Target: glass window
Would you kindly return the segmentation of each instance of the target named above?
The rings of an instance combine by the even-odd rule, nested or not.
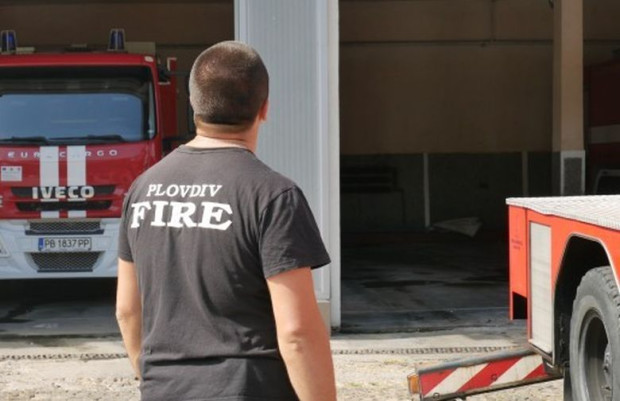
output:
[[[4,142],[19,142],[28,141],[55,144],[82,142],[87,143],[116,142],[131,142],[144,140],[153,137],[155,133],[155,113],[152,83],[149,70],[141,67],[75,68],[40,68],[31,67],[4,69],[0,70],[0,139]]]

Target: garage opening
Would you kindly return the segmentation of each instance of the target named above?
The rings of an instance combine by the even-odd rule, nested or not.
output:
[[[493,324],[507,320],[508,295],[507,212],[505,198],[556,195],[561,173],[577,183],[581,176],[582,162],[553,150],[553,59],[554,2],[485,1],[475,2],[444,1],[440,2],[415,1],[383,2],[340,0],[341,31],[341,200],[343,251],[342,268],[343,331],[421,330],[441,326]],[[617,193],[618,162],[614,127],[618,124],[616,84],[619,74],[615,59],[620,42],[620,31],[608,17],[620,11],[613,2],[597,3],[584,0],[585,127],[586,193]]]

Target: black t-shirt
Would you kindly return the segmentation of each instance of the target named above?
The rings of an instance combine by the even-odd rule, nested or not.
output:
[[[119,239],[119,257],[136,264],[143,311],[141,370],[143,379],[141,389],[143,399],[150,401],[168,400],[183,401],[216,400],[236,401],[273,400],[297,400],[278,350],[275,325],[266,278],[291,269],[308,266],[317,268],[330,262],[310,209],[301,191],[292,181],[273,171],[248,151],[240,148],[202,149],[181,146],[135,181],[125,200]]]

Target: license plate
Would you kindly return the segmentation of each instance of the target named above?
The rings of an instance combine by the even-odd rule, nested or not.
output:
[[[55,238],[43,237],[38,239],[38,250],[41,252],[69,252],[90,251],[92,247],[92,243],[91,238],[86,237],[68,238]]]

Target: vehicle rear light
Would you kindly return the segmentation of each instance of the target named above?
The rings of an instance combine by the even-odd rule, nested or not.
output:
[[[17,49],[17,45],[16,32],[13,30],[4,30],[0,32],[1,48],[1,53],[14,54]]]
[[[408,385],[410,393],[410,395],[414,396],[420,394],[420,379],[418,373],[414,373],[409,375],[407,379],[408,381]]]
[[[115,51],[120,52],[125,51],[125,33],[124,29],[120,29],[112,29],[110,32],[108,48],[108,51]]]

